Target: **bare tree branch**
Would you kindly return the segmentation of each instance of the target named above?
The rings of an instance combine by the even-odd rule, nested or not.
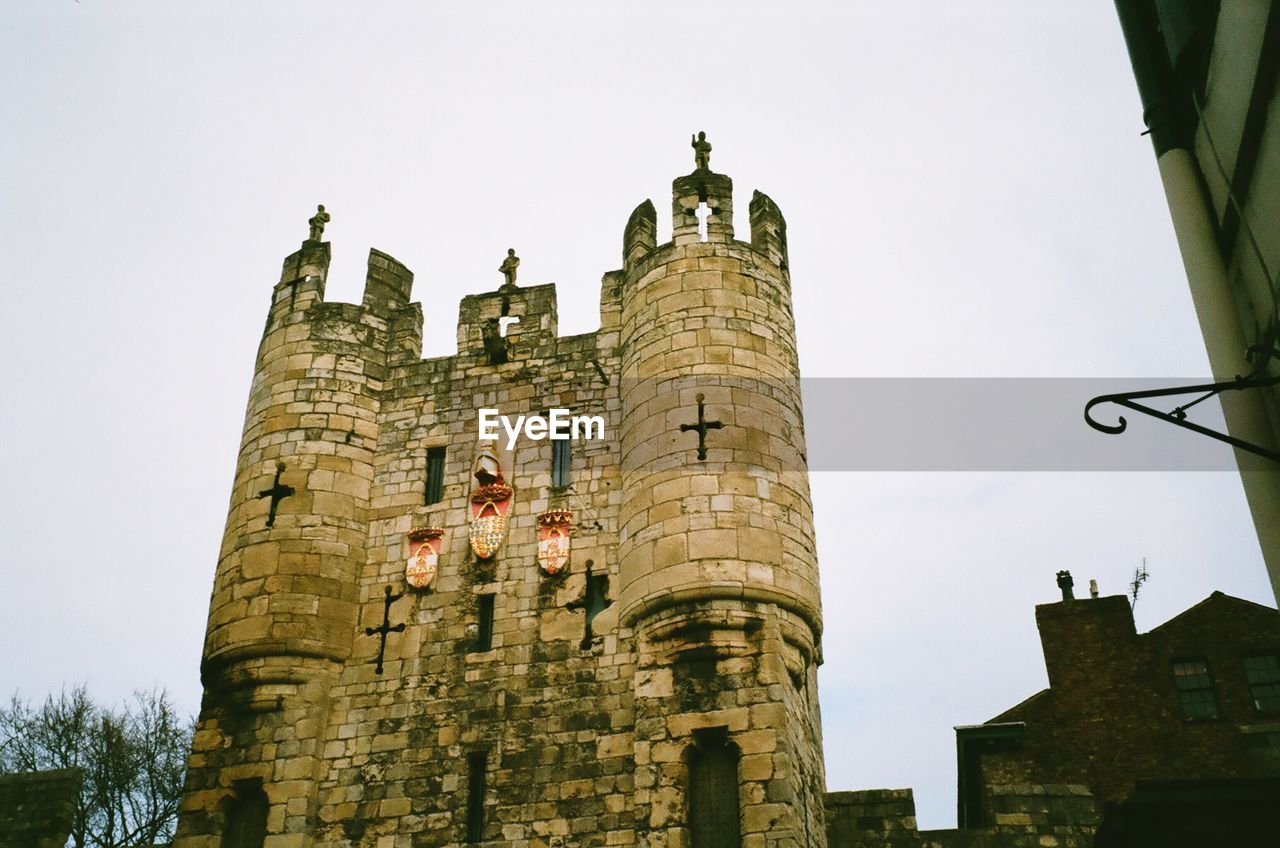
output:
[[[0,773],[80,768],[84,776],[70,843],[77,848],[132,848],[171,840],[185,776],[186,758],[190,745],[194,721],[179,719],[165,691],[135,692],[132,702],[118,709],[94,705],[83,685],[49,696],[38,710],[15,692],[7,706],[0,706]]]

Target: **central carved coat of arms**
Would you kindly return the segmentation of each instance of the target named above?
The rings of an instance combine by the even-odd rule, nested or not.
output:
[[[500,462],[492,449],[485,447],[477,457],[474,469],[476,484],[470,495],[470,514],[469,539],[472,550],[478,559],[487,560],[494,556],[505,540],[508,528],[509,516],[514,503],[514,489],[504,481]]]

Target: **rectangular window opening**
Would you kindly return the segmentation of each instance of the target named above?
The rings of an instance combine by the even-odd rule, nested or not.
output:
[[[728,740],[727,728],[710,728],[695,732],[695,740],[689,755],[689,780],[687,794],[689,835],[692,848],[741,848],[742,842],[740,803],[739,752],[738,747]]]
[[[478,628],[476,640],[476,652],[485,652],[492,649],[492,643],[494,619],[495,597],[493,593],[478,595]]]
[[[428,448],[426,460],[426,481],[424,491],[424,504],[428,505],[440,502],[443,498],[444,476],[444,470],[446,451],[444,446]]]
[[[569,440],[552,440],[552,462],[551,485],[555,488],[562,488],[570,486],[571,453]]]
[[[580,647],[585,650],[591,649],[594,636],[592,628],[593,622],[597,615],[611,604],[607,599],[608,585],[608,574],[591,574],[592,560],[587,560],[587,566],[586,585],[584,603],[585,622],[583,639]]]
[[[222,837],[222,848],[263,848],[270,805],[262,786],[261,778],[235,781],[235,793],[231,800]]]
[[[1219,718],[1219,710],[1210,675],[1207,668],[1207,662],[1203,659],[1174,661],[1173,666],[1174,678],[1183,717],[1190,720]]]
[[[466,816],[466,841],[471,844],[483,841],[485,796],[487,788],[487,751],[476,751],[468,754],[468,792]]]
[[[1244,658],[1244,667],[1252,701],[1256,710],[1260,712],[1280,712],[1280,656],[1272,655],[1253,656]]]

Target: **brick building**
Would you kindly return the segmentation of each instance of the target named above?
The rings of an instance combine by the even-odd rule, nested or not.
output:
[[[960,825],[977,827],[990,822],[991,812],[985,808],[986,788],[997,784],[1080,784],[1089,787],[1104,813],[1098,844],[1138,844],[1133,828],[1158,844],[1181,844],[1174,833],[1160,836],[1160,828],[1174,823],[1185,839],[1200,825],[1225,839],[1233,831],[1244,846],[1259,827],[1280,829],[1280,611],[1218,592],[1148,633],[1137,634],[1127,597],[1073,598],[1035,608],[1050,686],[981,726],[957,728]],[[1127,838],[1118,842],[1106,841],[1123,831]]]
[[[1035,608],[1050,686],[984,724],[957,728],[958,828],[919,831],[911,789],[876,789],[828,794],[826,809],[829,848],[1017,848],[1034,846],[1128,848],[1227,845],[1237,848],[1272,846],[1280,829],[1280,611],[1218,592],[1147,634],[1137,634],[1127,597],[1072,598],[1069,574],[1061,573],[1064,600]]]

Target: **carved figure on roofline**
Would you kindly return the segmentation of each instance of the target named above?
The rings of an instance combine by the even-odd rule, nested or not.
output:
[[[498,270],[504,275],[505,280],[502,288],[516,288],[516,283],[517,271],[520,261],[519,257],[516,256],[513,248],[509,248],[506,257],[500,265]]]
[[[325,226],[331,219],[331,215],[325,211],[325,206],[322,204],[317,206],[317,213],[309,219],[310,232],[308,241],[318,242],[322,240],[323,233]]]
[[[692,137],[691,145],[694,150],[696,170],[709,170],[709,162],[712,146],[706,139],[706,132],[698,132],[696,137]]]

